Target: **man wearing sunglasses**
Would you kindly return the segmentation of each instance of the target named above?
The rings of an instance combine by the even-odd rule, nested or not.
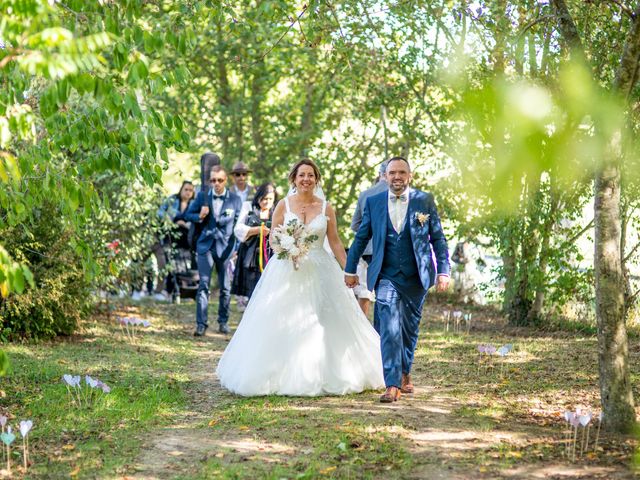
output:
[[[249,201],[250,203],[253,199],[255,194],[255,187],[251,186],[248,181],[249,179],[249,175],[252,171],[248,168],[246,164],[242,162],[235,163],[231,172],[234,184],[230,189],[230,190],[241,198],[243,202]]]
[[[203,336],[208,326],[208,317],[207,313],[211,275],[215,265],[220,291],[218,314],[219,332],[227,334],[229,330],[228,325],[231,283],[231,279],[228,273],[230,259],[235,250],[236,241],[233,230],[242,206],[242,201],[240,197],[227,189],[227,174],[223,167],[217,165],[212,167],[209,178],[211,188],[206,192],[200,191],[196,198],[191,204],[183,216],[186,221],[201,222],[203,227],[196,244],[197,261],[199,277],[199,284],[196,299],[196,324],[195,336]]]

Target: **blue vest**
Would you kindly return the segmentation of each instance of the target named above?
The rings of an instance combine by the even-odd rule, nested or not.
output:
[[[414,253],[413,244],[410,233],[410,223],[407,218],[404,223],[404,227],[399,234],[395,230],[390,219],[387,215],[387,227],[384,254],[380,277],[389,280],[398,285],[402,286],[420,281],[419,272]]]

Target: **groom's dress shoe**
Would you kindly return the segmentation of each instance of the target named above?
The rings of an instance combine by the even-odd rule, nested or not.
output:
[[[207,327],[202,325],[198,325],[193,335],[197,337],[200,337],[204,336],[206,331]]]
[[[410,374],[404,374],[403,373],[402,378],[401,392],[407,394],[413,394],[414,392],[414,385],[412,384]]]
[[[394,386],[390,387],[387,387],[385,393],[380,396],[380,403],[392,403],[396,401],[400,398],[401,394],[401,390]]]

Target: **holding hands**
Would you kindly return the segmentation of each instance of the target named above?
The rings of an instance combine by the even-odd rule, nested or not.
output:
[[[344,279],[345,279],[345,283],[348,288],[352,288],[356,287],[359,283],[357,275],[345,274]]]

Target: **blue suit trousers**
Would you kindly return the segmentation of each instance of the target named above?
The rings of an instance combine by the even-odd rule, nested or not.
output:
[[[227,324],[229,316],[229,308],[231,296],[231,279],[227,272],[229,259],[223,260],[213,256],[211,250],[204,253],[197,253],[197,260],[198,272],[200,278],[196,298],[197,303],[196,312],[196,321],[199,326],[208,327],[208,313],[209,291],[213,267],[215,266],[217,274],[219,287],[220,291],[218,313],[218,324]]]
[[[380,336],[384,379],[387,387],[395,386],[400,388],[401,384],[402,374],[409,374],[413,363],[414,353],[417,343],[422,309],[427,292],[421,287],[411,288],[401,288],[389,279],[381,278],[376,286],[376,300],[374,312],[374,327]]]

